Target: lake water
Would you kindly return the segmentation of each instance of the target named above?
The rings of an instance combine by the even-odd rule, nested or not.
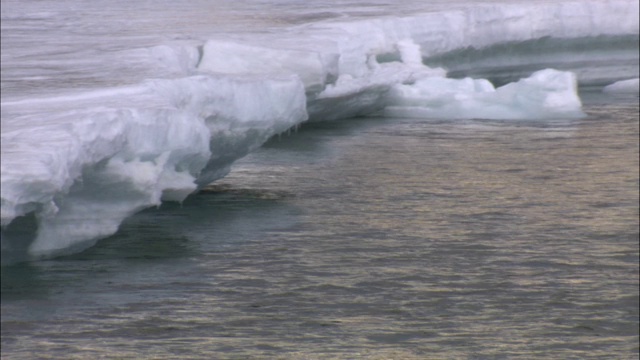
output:
[[[117,234],[80,254],[49,260],[2,267],[2,359],[262,359],[638,359],[639,213],[638,95],[613,96],[590,92],[582,94],[587,119],[514,121],[359,118],[346,121],[304,124],[297,132],[277,137],[235,165],[231,174],[201,193],[190,196],[183,204],[167,203],[128,218]]]

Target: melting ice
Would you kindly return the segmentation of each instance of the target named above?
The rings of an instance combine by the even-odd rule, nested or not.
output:
[[[577,86],[589,71],[571,72],[573,53],[553,55],[554,63],[541,64],[520,56],[518,68],[531,70],[526,77],[496,88],[488,78],[448,78],[446,62],[443,68],[425,66],[423,59],[466,49],[487,49],[494,45],[517,44],[549,38],[565,41],[598,37],[638,37],[638,1],[569,1],[535,4],[524,2],[407,2],[402,5],[380,1],[354,8],[354,4],[328,0],[317,3],[318,13],[286,1],[235,4],[194,1],[190,4],[167,3],[163,11],[126,2],[127,19],[122,12],[103,14],[90,4],[70,0],[62,2],[2,2],[2,251],[29,258],[53,256],[91,246],[96,240],[113,234],[126,216],[164,201],[181,201],[194,190],[226,175],[234,161],[262,145],[270,137],[306,121],[338,120],[361,115],[381,114],[388,116],[450,119],[465,118],[536,119],[583,116]],[[596,59],[589,69],[597,69],[603,60],[620,65],[606,79],[610,85],[604,91],[637,91],[638,49],[595,49]],[[30,237],[10,231],[14,220],[32,215],[38,230]],[[263,17],[254,23],[247,20],[259,12]],[[390,5],[397,13],[387,14]]]

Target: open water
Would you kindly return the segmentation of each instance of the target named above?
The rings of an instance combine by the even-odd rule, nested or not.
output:
[[[483,120],[445,121],[390,118],[359,118],[346,121],[305,124],[295,133],[272,139],[261,149],[237,163],[229,176],[181,204],[167,203],[129,218],[117,234],[78,255],[2,267],[1,331],[3,359],[637,359],[639,355],[639,222],[639,131],[637,95],[616,96],[583,92],[585,120],[493,121]]]

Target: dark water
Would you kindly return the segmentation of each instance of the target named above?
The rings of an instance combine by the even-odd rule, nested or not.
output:
[[[605,97],[600,94],[584,94],[588,119],[547,121],[430,121],[378,118],[306,125],[297,133],[275,139],[236,166],[236,170],[216,186],[179,204],[167,204],[130,218],[117,235],[80,254],[58,259],[2,268],[2,359],[258,359],[637,359],[639,355],[639,230],[638,97]]]

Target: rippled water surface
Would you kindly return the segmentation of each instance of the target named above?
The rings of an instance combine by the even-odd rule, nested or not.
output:
[[[2,359],[175,358],[230,359],[265,358],[300,359],[591,359],[638,359],[638,230],[639,202],[638,99],[585,94],[587,119],[566,121],[431,121],[379,118],[308,124],[292,135],[273,139],[261,150],[240,162],[229,177],[181,204],[167,204],[129,219],[119,233],[81,254],[53,260],[2,268]]]

